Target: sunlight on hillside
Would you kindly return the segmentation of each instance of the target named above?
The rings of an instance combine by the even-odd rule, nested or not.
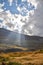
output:
[[[43,50],[36,50],[38,51],[28,52],[15,52],[5,53],[1,52],[0,55],[0,64],[2,65],[3,62],[5,65],[43,65]]]

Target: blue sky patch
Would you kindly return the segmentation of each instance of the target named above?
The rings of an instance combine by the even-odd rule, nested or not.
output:
[[[23,11],[20,13],[18,9],[17,11],[17,7],[23,8],[24,7],[29,11],[35,9],[35,8],[34,4],[33,6],[32,3],[28,3],[27,1],[23,2],[21,0],[17,0],[17,3],[16,0],[13,0],[12,5],[11,7],[10,4],[8,1],[9,0],[0,0],[1,5],[4,1],[4,6],[2,7],[4,11],[11,10],[9,11],[13,14],[21,14],[21,15],[26,16],[27,12],[28,11],[24,12],[24,8]],[[17,5],[16,6],[16,4],[17,4]],[[30,4],[30,5],[29,6],[29,4]]]

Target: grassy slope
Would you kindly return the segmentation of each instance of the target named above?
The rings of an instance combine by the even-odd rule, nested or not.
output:
[[[17,52],[5,53],[0,53],[0,64],[3,62],[8,65],[21,65],[21,64],[24,65],[43,65],[43,50],[37,50],[39,51],[29,52]],[[12,64],[10,64],[10,63],[11,63]]]

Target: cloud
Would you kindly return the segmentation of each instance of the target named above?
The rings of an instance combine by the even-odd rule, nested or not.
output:
[[[43,7],[42,9],[43,4],[43,0],[36,0],[37,6],[35,10],[34,9],[34,14],[32,16],[30,12],[30,16],[29,20],[30,24],[28,23],[30,25],[31,24],[34,25],[32,29],[33,30],[29,29],[31,30],[32,34],[32,35],[36,35],[43,36]],[[28,25],[27,28],[28,29]],[[30,30],[28,30],[28,31],[29,31]]]
[[[3,10],[2,7],[4,6],[4,2],[2,5],[0,2],[0,12],[4,11]]]
[[[31,4],[35,6],[36,9],[37,7],[38,1],[36,0],[27,0],[27,2],[33,3]]]
[[[28,11],[26,8],[27,7],[22,6],[24,7],[17,7],[17,9],[20,13],[22,15],[27,15]]]
[[[34,15],[34,19],[36,20],[36,24],[35,25],[36,29],[38,29],[38,35],[43,36],[43,6],[42,8],[43,4],[43,0],[38,0],[38,3],[37,8]]]
[[[8,1],[10,4],[11,7],[13,0],[8,0]]]
[[[27,0],[27,2],[31,2],[33,6],[34,4],[35,8],[36,9],[28,11],[26,8],[26,7],[23,6],[23,7],[18,6],[17,8],[20,13],[18,14],[12,14],[10,11],[10,10],[5,11],[1,11],[0,15],[0,19],[4,21],[1,23],[0,24],[1,29],[3,27],[12,31],[16,31],[27,35],[34,35],[43,36],[43,6],[42,8],[43,4],[43,0]],[[20,14],[21,12],[24,13],[22,11],[27,12],[27,14],[28,15],[24,16]],[[0,9],[4,10],[2,8],[2,4],[1,3],[1,8]],[[21,1],[24,2],[24,0]],[[9,1],[10,1],[11,0],[9,0]],[[12,0],[12,1],[13,1],[14,0]]]
[[[22,2],[25,2],[27,0],[22,0]]]
[[[1,25],[5,28],[6,26],[8,30],[9,29],[13,31],[18,30],[18,32],[21,32],[22,27],[24,24],[25,23],[20,21],[22,17],[19,13],[19,15],[15,14],[14,15],[12,14],[11,13],[9,10],[5,12],[3,12],[0,14],[0,18],[4,19],[3,20],[2,24],[4,25]]]
[[[27,12],[27,16],[23,16],[20,14],[11,14],[10,10],[4,11],[6,12],[2,12],[0,13],[0,17],[3,21],[2,26],[3,27],[10,30],[15,31],[16,31],[26,34],[30,34],[28,28],[29,23],[29,19],[30,13],[32,13],[34,11],[30,12],[32,11],[29,12],[25,7],[25,6],[21,7],[22,8],[19,7],[18,9],[21,14],[21,12],[24,13],[22,11]],[[27,33],[24,32],[27,31]],[[27,11],[25,11],[25,10],[26,10]]]
[[[13,2],[14,1],[16,4],[17,7],[17,2],[18,0],[8,0],[8,1],[11,7]]]

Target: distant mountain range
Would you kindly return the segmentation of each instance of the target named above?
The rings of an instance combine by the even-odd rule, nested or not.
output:
[[[37,36],[30,36],[22,34],[15,32],[10,31],[3,28],[0,28],[0,44],[4,44],[9,45],[7,44],[12,45],[17,45],[31,49],[43,49],[43,37]]]

